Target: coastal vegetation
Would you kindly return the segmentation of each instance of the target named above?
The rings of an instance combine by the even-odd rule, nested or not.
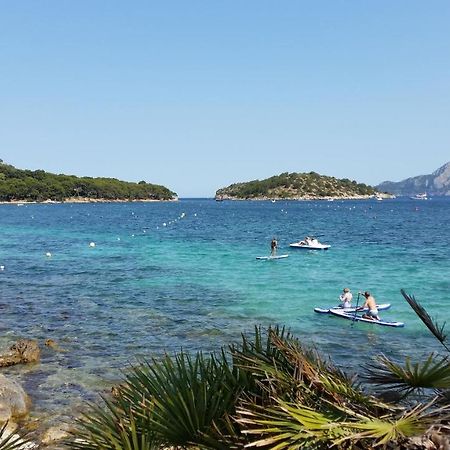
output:
[[[67,444],[72,448],[83,450],[104,448],[143,450],[170,448],[214,449],[218,450],[252,448],[275,449],[365,449],[377,447],[395,449],[429,449],[448,448],[450,412],[450,363],[444,327],[434,322],[415,298],[402,291],[403,296],[444,348],[444,355],[432,352],[424,362],[414,362],[409,358],[402,364],[380,355],[365,367],[361,376],[363,384],[302,343],[283,328],[256,329],[251,337],[243,336],[241,342],[212,355],[181,353],[143,362],[133,367],[126,375],[124,382],[116,389],[113,397],[105,400],[105,407],[93,406],[79,422],[73,438]]]
[[[345,198],[352,198],[374,196],[378,192],[372,187],[362,183],[358,183],[347,178],[339,179],[329,176],[324,176],[314,172],[306,173],[290,173],[286,172],[263,180],[256,180],[240,183],[236,183],[224,188],[219,189],[216,193],[216,199],[311,199],[332,198],[336,197]]]
[[[123,200],[171,200],[177,195],[166,187],[141,181],[137,183],[121,181],[113,178],[103,178],[79,177],[71,175],[57,174],[50,173],[43,170],[23,170],[4,163],[0,159],[0,201],[4,202],[21,201],[25,202],[60,201],[65,201],[69,199],[73,201],[100,200],[106,201]]]

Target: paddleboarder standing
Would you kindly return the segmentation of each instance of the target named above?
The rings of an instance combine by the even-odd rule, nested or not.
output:
[[[271,256],[276,256],[277,246],[278,248],[278,243],[275,237],[274,236],[271,242]]]

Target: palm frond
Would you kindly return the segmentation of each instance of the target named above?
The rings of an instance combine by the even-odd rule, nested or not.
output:
[[[433,320],[423,306],[416,300],[414,296],[411,296],[401,289],[401,293],[405,299],[414,311],[430,331],[445,348],[450,352],[450,348],[446,344],[447,336],[444,331],[446,323],[445,322],[441,325],[434,321]]]
[[[349,441],[353,442],[366,439],[372,440],[371,448],[399,441],[403,441],[407,438],[423,435],[427,431],[437,428],[445,427],[448,421],[450,405],[440,408],[434,408],[435,399],[426,404],[419,404],[403,413],[400,417],[388,416],[376,418],[369,418],[358,423],[350,422],[345,425],[356,431],[344,437],[337,442]]]
[[[0,450],[14,450],[22,448],[26,445],[28,441],[26,435],[22,436],[16,433],[8,433],[7,428],[8,422],[5,422],[0,428]]]
[[[133,450],[156,450],[161,448],[161,441],[160,437],[156,435],[152,428],[151,419],[151,410],[149,410],[145,416],[141,412],[137,412],[127,406],[127,403],[121,399],[119,393],[119,397],[112,402],[105,399],[106,410],[95,405],[90,405],[90,409],[76,422],[76,428],[66,440],[66,444],[71,448],[77,450],[96,450],[113,449],[118,450],[122,449]]]
[[[238,415],[237,421],[243,428],[243,433],[256,437],[255,441],[251,440],[247,447],[260,447],[273,449],[314,448],[342,437],[350,432],[342,425],[344,417],[328,412],[320,412],[308,407],[297,404],[289,404],[278,400],[271,408],[267,409],[253,405],[247,405],[236,410]]]
[[[366,373],[364,377],[367,381],[384,389],[397,391],[402,396],[406,396],[415,391],[426,389],[450,389],[450,368],[449,357],[440,357],[432,352],[425,361],[421,362],[412,363],[410,357],[406,358],[405,364],[401,365],[394,362],[384,355],[379,356],[375,358],[375,362],[366,366]]]
[[[225,419],[226,415],[234,412],[235,399],[240,395],[241,387],[223,352],[218,356],[214,355],[205,356],[200,352],[193,357],[185,353],[178,354],[173,357],[166,356],[160,360],[144,361],[132,369],[126,378],[126,383],[121,391],[124,398],[137,410],[144,414],[150,403],[152,408],[152,429],[166,441],[182,446],[193,443],[200,444],[206,440],[210,443],[218,436],[215,430],[224,430],[224,436],[230,433],[229,424]],[[221,443],[223,436],[216,441],[215,448],[228,448]]]

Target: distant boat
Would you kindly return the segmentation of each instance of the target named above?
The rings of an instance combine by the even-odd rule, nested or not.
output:
[[[324,244],[320,243],[316,238],[307,236],[304,240],[297,242],[289,244],[291,248],[298,248],[310,250],[328,250],[331,246],[332,245]]]
[[[375,198],[377,201],[382,201],[383,199],[384,198],[380,195],[376,195]]]
[[[425,193],[419,193],[421,194],[417,194],[411,197],[410,198],[414,200],[428,200],[427,194]]]

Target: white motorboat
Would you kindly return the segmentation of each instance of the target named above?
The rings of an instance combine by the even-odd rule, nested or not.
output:
[[[414,200],[428,200],[427,194],[425,193],[420,193],[422,194],[417,194],[411,197],[410,198]]]
[[[329,249],[332,245],[324,244],[320,243],[317,239],[309,237],[306,237],[305,240],[293,243],[290,244],[290,247],[295,248],[299,248],[309,250],[325,250]]]

